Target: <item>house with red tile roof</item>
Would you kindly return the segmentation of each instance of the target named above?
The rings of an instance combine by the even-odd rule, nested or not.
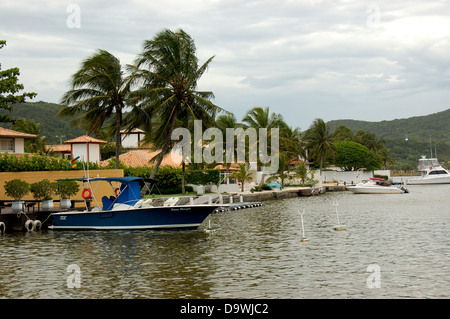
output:
[[[50,152],[52,152],[56,157],[60,157],[64,158],[71,159],[71,145],[67,144],[58,144],[56,145],[45,145],[45,149]]]
[[[63,142],[70,145],[71,158],[73,159],[79,156],[81,161],[92,162],[100,162],[101,158],[100,151],[100,144],[105,144],[108,142],[93,138],[87,135],[82,135],[82,136]]]
[[[0,127],[0,153],[4,153],[6,152],[12,154],[24,154],[24,143],[25,139],[36,139],[38,135],[20,132]]]

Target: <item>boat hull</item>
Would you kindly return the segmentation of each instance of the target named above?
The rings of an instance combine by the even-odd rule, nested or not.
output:
[[[220,206],[213,205],[200,205],[196,206],[183,206],[163,207],[141,208],[132,209],[90,212],[82,212],[76,211],[52,213],[53,222],[49,229],[58,230],[128,230],[151,229],[188,229],[197,228],[206,218],[210,214]]]
[[[406,182],[407,185],[417,185],[436,184],[450,184],[450,176],[447,176],[443,177],[431,177],[423,178],[411,179]]]
[[[395,187],[384,187],[386,186],[374,187],[354,186],[349,186],[346,188],[356,194],[400,194],[405,193],[405,191],[399,188]]]

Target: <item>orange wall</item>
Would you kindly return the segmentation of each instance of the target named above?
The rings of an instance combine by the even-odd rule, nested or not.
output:
[[[0,200],[8,200],[13,198],[6,196],[4,188],[5,181],[7,181],[18,178],[31,184],[40,180],[47,179],[51,181],[55,181],[59,179],[72,178],[79,178],[84,177],[84,170],[77,170],[73,171],[40,171],[18,172],[0,172]],[[106,182],[96,182],[91,184],[99,204],[101,207],[101,198],[106,195],[107,197],[114,195],[110,185]],[[109,170],[89,170],[89,177],[124,177],[123,169],[111,169]],[[75,200],[83,200],[81,193],[82,193],[81,182],[80,183],[80,189],[79,193],[71,198]],[[32,193],[31,192],[22,199],[24,200],[34,200]],[[93,200],[91,206],[98,206]],[[53,199],[59,199],[58,195],[54,195]],[[56,207],[58,204],[54,203]],[[77,207],[81,205],[78,203]]]

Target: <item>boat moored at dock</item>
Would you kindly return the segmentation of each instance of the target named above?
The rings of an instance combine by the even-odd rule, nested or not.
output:
[[[64,211],[52,213],[52,224],[48,229],[59,230],[126,230],[149,229],[188,229],[196,228],[212,213],[222,205],[209,203],[199,204],[192,203],[179,205],[180,198],[172,197],[162,201],[151,198],[145,199],[141,198],[141,186],[155,185],[155,180],[129,176],[125,177],[88,178],[72,179],[88,185],[83,192],[83,196],[86,200],[92,196],[97,203],[91,185],[96,182],[108,182],[117,196],[103,196],[101,202],[102,206],[98,206],[89,210],[87,206],[85,211]]]
[[[347,189],[351,191],[356,194],[397,194],[408,193],[408,190],[400,186],[396,186],[392,185],[381,178],[369,178],[371,180],[363,181],[353,186],[347,186]]]

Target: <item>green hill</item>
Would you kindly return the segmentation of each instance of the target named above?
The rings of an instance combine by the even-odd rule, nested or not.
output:
[[[400,165],[412,165],[413,169],[417,164],[417,160],[421,155],[425,155],[429,157],[432,149],[434,157],[436,152],[439,159],[442,162],[450,160],[450,108],[444,111],[423,116],[419,116],[407,118],[376,122],[352,120],[335,120],[327,122],[331,130],[333,130],[340,125],[344,125],[350,128],[355,133],[361,129],[375,134],[378,138],[382,138],[386,140],[386,145],[397,160]],[[407,134],[408,140],[404,139]]]
[[[40,125],[40,135],[47,137],[47,144],[59,144],[60,140],[57,136],[66,135],[62,139],[63,141],[77,137],[85,133],[81,128],[71,126],[71,118],[56,117],[61,105],[40,101],[38,102],[31,102],[15,104],[13,107],[13,112],[10,113],[2,109],[0,110],[0,114],[9,113],[12,117],[16,119],[20,118],[31,119]],[[12,126],[1,122],[1,126],[8,128]]]

